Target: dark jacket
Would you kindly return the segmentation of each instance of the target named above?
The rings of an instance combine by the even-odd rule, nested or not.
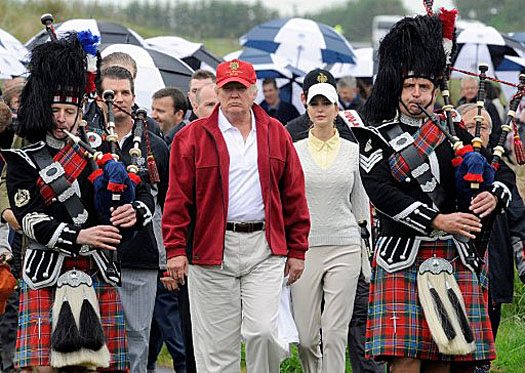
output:
[[[276,108],[271,108],[267,102],[264,100],[259,104],[266,112],[269,116],[274,118],[280,121],[284,125],[290,121],[296,118],[300,115],[297,109],[292,105],[288,103],[281,100],[278,104]]]
[[[516,265],[523,265],[525,253],[521,249],[513,250],[513,246],[522,244],[525,239],[525,207],[516,186],[511,189],[512,193],[512,199],[508,208],[504,213],[498,215],[495,220],[489,242],[489,286],[491,298],[494,303],[512,303],[514,286],[514,259],[516,255]]]
[[[222,263],[227,215],[228,197],[229,156],[227,146],[218,125],[219,106],[216,106],[210,116],[193,122],[175,136],[171,150],[170,172],[171,178],[162,221],[164,242],[168,259],[186,254],[191,263],[201,265],[218,265]],[[265,207],[266,239],[273,254],[303,259],[308,248],[308,238],[310,223],[305,193],[304,177],[300,162],[290,138],[283,127],[277,120],[270,118],[262,108],[255,104],[251,107],[256,119],[258,151],[258,166],[262,195]]]
[[[149,225],[137,233],[133,240],[127,242],[119,247],[119,251],[122,267],[126,268],[155,269],[159,269],[159,253],[152,224]],[[154,155],[160,180],[154,187],[158,188],[157,200],[160,206],[163,207],[167,191],[169,175],[169,152],[164,140],[150,132],[149,134],[152,154]],[[143,133],[141,146],[143,161],[144,163],[139,172],[143,180],[149,180],[147,165],[147,154],[145,133]],[[125,164],[131,164],[131,158],[128,151],[133,147],[133,135],[125,140],[121,150],[121,158]],[[150,212],[154,214],[154,209]]]
[[[173,140],[173,139],[177,133],[185,127],[186,123],[187,122],[183,121],[173,127],[164,135],[164,139],[169,149],[169,147],[170,147]]]
[[[89,105],[83,119],[88,123],[88,128],[105,129],[105,120],[101,108],[93,100]],[[161,138],[162,134],[160,128],[160,127],[156,121],[149,117],[147,117],[148,130]],[[132,109],[134,112],[139,106],[135,104]]]
[[[297,118],[289,122],[285,127],[288,131],[292,137],[292,141],[295,142],[308,137],[308,133],[313,124],[312,123],[307,113],[305,113]],[[340,136],[345,139],[353,142],[357,142],[356,138],[351,130],[349,129],[347,124],[338,115],[335,120],[335,126],[338,131]]]
[[[339,105],[342,110],[358,110],[364,105],[365,101],[357,95],[356,95],[353,100],[349,103],[347,104],[344,102],[339,98]]]

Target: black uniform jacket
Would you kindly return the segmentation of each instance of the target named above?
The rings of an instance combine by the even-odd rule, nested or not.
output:
[[[385,269],[393,271],[409,267],[415,259],[420,242],[446,237],[451,238],[447,233],[434,230],[432,226],[433,219],[440,213],[448,214],[458,211],[456,204],[455,170],[452,164],[454,153],[451,145],[446,139],[434,149],[435,156],[430,156],[427,162],[444,194],[443,202],[437,207],[427,193],[423,191],[418,181],[411,177],[399,182],[393,177],[388,160],[395,151],[392,144],[397,143],[397,138],[391,138],[392,128],[397,126],[405,133],[413,135],[423,123],[419,120],[401,116],[401,119],[384,122],[376,126],[355,127],[354,132],[360,145],[360,165],[363,184],[371,202],[378,212],[380,230],[377,250],[380,255],[376,257]],[[515,181],[514,173],[502,163],[490,191],[498,197],[501,207],[507,207],[511,196],[510,190]],[[464,144],[470,144],[471,135],[456,122],[456,132]],[[461,243],[455,241],[457,246]]]
[[[87,219],[81,224],[74,222],[63,202],[56,198],[47,206],[36,183],[40,170],[35,159],[35,154],[45,148],[53,158],[58,152],[60,143],[54,141],[54,147],[43,142],[39,142],[20,149],[15,149],[4,152],[7,158],[7,177],[6,184],[12,209],[17,219],[21,224],[24,234],[34,241],[40,244],[40,248],[46,248],[49,255],[37,255],[32,258],[27,253],[24,265],[24,275],[29,274],[30,270],[34,272],[30,274],[34,281],[36,286],[44,284],[53,285],[53,274],[58,275],[64,256],[91,255],[103,273],[109,264],[99,249],[81,247],[76,241],[80,230],[102,224],[100,220],[94,205],[94,188],[88,177],[92,171],[89,165],[85,165],[77,178],[70,186],[80,194],[81,205],[87,213]],[[148,183],[140,183],[136,188],[136,202],[138,223],[135,229],[142,229],[141,224],[147,220],[142,207],[153,209],[153,200]],[[104,278],[111,283],[119,283],[110,279]]]

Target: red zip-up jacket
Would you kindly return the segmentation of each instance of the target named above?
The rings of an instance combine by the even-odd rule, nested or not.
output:
[[[162,221],[164,243],[168,259],[187,254],[190,263],[201,265],[220,265],[223,259],[228,203],[229,156],[227,146],[218,125],[218,104],[210,116],[193,122],[178,133],[173,140],[170,158],[170,177]],[[270,118],[260,106],[254,104],[252,109],[255,116],[257,131],[258,166],[262,195],[265,207],[266,237],[273,254],[303,259],[308,248],[308,236],[310,228],[309,214],[305,194],[304,174],[289,133],[277,120]]]

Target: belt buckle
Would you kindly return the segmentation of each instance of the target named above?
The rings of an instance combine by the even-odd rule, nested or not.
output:
[[[39,173],[40,175],[45,184],[49,184],[56,180],[60,177],[65,174],[65,170],[59,162],[55,162],[42,169]]]

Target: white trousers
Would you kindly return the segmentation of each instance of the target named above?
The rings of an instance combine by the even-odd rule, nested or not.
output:
[[[361,250],[357,244],[348,246],[324,246],[312,247],[306,252],[305,269],[301,278],[291,286],[292,306],[294,318],[299,334],[299,355],[304,373],[345,373],[345,356],[349,323],[352,316],[354,303],[358,280],[361,269]],[[323,351],[321,355],[320,346],[321,336],[320,329],[322,329]],[[324,308],[321,314],[321,303],[324,297]]]
[[[228,373],[240,372],[241,337],[246,341],[246,362],[248,372],[261,373],[279,372],[280,364],[280,350],[277,338],[278,315],[283,277],[285,258],[272,255],[266,240],[264,231],[249,233],[241,233],[226,231],[225,248],[222,266],[208,266],[190,265],[188,279],[193,338],[197,371],[205,373],[223,372]]]

